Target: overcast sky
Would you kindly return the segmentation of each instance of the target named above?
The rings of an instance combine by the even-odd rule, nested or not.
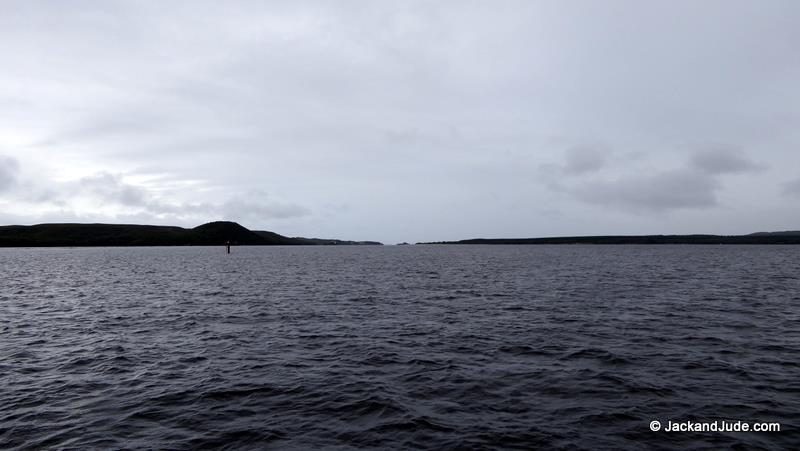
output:
[[[800,228],[800,1],[429,1],[209,2],[195,1],[18,1],[0,2],[0,223],[83,222],[145,223],[193,226],[219,218],[288,235],[379,240],[389,243],[482,237],[528,237],[582,234],[737,233]]]

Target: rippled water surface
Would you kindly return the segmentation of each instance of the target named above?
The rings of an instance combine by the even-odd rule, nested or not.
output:
[[[239,247],[227,256],[222,248],[2,249],[0,262],[0,448],[101,448],[193,449],[204,447],[299,449],[401,448],[406,449],[533,449],[708,448],[800,448],[800,246],[395,246],[391,247]],[[651,433],[649,421],[719,420],[781,422],[782,433]]]

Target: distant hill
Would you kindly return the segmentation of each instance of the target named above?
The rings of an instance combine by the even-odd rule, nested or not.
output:
[[[753,236],[766,237],[764,236],[773,237],[791,237],[800,236],[800,231],[778,231],[776,232],[760,232],[754,233],[748,236]]]
[[[761,232],[756,234],[727,236],[719,235],[653,235],[631,236],[585,236],[563,237],[530,238],[470,239],[465,240],[424,243],[418,244],[488,244],[492,245],[505,244],[599,244],[603,245],[616,244],[800,244],[800,232]]]
[[[293,236],[292,240],[299,241],[299,244],[310,245],[382,245],[382,243],[374,241],[354,241],[331,239],[310,238],[294,237]]]
[[[30,226],[0,226],[0,247],[107,246],[176,246],[199,245],[222,245],[227,241],[240,245],[277,245],[382,244],[375,242],[359,242],[285,237],[274,232],[262,231],[252,231],[234,222],[218,221],[201,225],[191,229],[169,226],[114,224],[42,224]]]
[[[283,244],[302,245],[382,245],[382,243],[375,241],[354,241],[331,239],[295,237],[288,238],[269,231],[254,231],[254,233],[266,239],[270,240],[279,241]]]

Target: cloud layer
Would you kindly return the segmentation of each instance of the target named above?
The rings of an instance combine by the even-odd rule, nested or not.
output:
[[[15,159],[10,157],[0,156],[0,192],[7,190],[14,186],[17,180],[19,165]]]
[[[800,41],[800,3],[788,0],[764,2],[619,0],[578,5],[567,2],[322,2],[137,2],[89,0],[66,5],[59,1],[0,3],[0,152],[0,217],[17,222],[52,220],[156,221],[188,224],[223,218],[291,234],[394,241],[451,239],[476,236],[533,236],[584,233],[741,232],[797,228],[800,218],[793,181],[798,179],[800,64],[795,43]]]

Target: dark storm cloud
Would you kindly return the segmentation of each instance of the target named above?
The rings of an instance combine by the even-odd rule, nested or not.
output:
[[[19,168],[19,164],[16,159],[5,156],[0,156],[0,192],[7,190],[14,186],[17,182]]]

